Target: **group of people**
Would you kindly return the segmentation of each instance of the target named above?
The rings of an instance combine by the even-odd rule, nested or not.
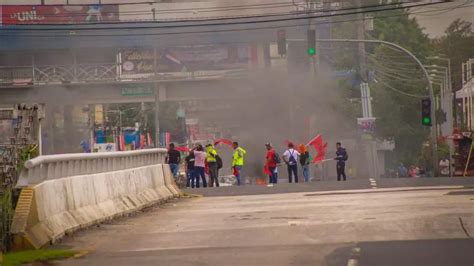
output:
[[[222,160],[219,156],[213,144],[208,144],[204,147],[200,144],[196,144],[185,158],[185,165],[187,181],[187,187],[195,188],[199,188],[202,183],[202,187],[207,187],[208,183],[206,179],[206,174],[208,175],[209,187],[219,187],[219,170],[223,165]],[[265,171],[269,178],[268,185],[271,186],[278,183],[278,166],[285,162],[287,167],[289,183],[299,183],[298,170],[298,162],[301,166],[303,174],[304,182],[310,182],[310,167],[312,159],[306,145],[302,144],[295,148],[294,143],[288,143],[288,149],[280,157],[273,147],[271,143],[266,143],[265,146],[267,150],[265,160]],[[233,154],[231,168],[236,179],[236,184],[240,186],[242,182],[241,178],[244,165],[244,158],[247,154],[246,150],[239,146],[239,142],[232,142]],[[337,150],[335,159],[337,162],[337,181],[346,181],[345,164],[348,158],[347,152],[338,141],[336,145]],[[174,143],[170,143],[166,162],[168,163],[172,172],[173,176],[177,177],[181,160],[181,153],[175,149]]]
[[[398,177],[411,177],[415,178],[416,177],[420,177],[424,176],[426,172],[424,168],[421,168],[417,166],[413,165],[409,166],[408,168],[402,163],[401,163],[398,168]]]
[[[282,163],[281,160],[286,164],[288,173],[288,183],[299,183],[298,172],[298,161],[302,168],[304,182],[310,182],[310,166],[312,162],[312,159],[306,145],[301,143],[296,150],[293,143],[289,142],[288,144],[288,149],[283,154],[281,159],[270,143],[265,144],[267,150],[265,168],[269,177],[268,185],[271,186],[278,183],[278,165]],[[339,181],[347,179],[345,172],[345,164],[348,159],[347,151],[342,146],[339,142],[336,145],[337,150],[335,159],[337,162],[337,180]]]
[[[213,144],[208,144],[204,147],[200,144],[196,144],[189,152],[189,154],[184,158],[187,179],[186,186],[193,188],[199,188],[202,183],[202,187],[219,187],[219,170],[223,167],[223,162]],[[237,185],[241,185],[241,172],[244,165],[244,158],[247,152],[243,148],[239,146],[238,142],[233,142],[232,144],[234,151],[232,161],[232,169],[237,181]],[[180,152],[176,150],[174,144],[170,143],[168,152],[167,161],[174,177],[178,176],[179,165],[181,161]],[[206,173],[208,177],[209,185],[206,179]]]

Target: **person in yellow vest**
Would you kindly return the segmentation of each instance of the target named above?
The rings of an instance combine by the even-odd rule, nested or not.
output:
[[[206,159],[208,165],[209,173],[209,183],[210,187],[214,187],[214,182],[216,187],[219,187],[218,174],[217,155],[218,157],[217,152],[215,148],[214,148],[212,144],[208,144],[207,146],[206,144],[206,150],[207,154]]]
[[[240,186],[241,184],[241,173],[244,163],[244,156],[246,155],[246,151],[241,147],[240,148],[238,142],[233,142],[233,147],[234,151],[233,155],[232,168],[235,176],[237,180],[237,185]]]

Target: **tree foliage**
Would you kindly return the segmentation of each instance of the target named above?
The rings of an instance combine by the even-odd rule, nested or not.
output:
[[[474,41],[473,26],[471,22],[458,19],[451,23],[445,32],[445,36],[433,42],[437,50],[437,54],[450,59],[451,61],[453,88],[454,91],[461,89],[462,83],[461,75],[462,75],[461,65],[471,58],[474,58]]]

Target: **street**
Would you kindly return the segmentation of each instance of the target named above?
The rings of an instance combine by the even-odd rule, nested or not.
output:
[[[161,206],[148,209],[132,217],[124,218],[69,236],[53,248],[71,248],[89,252],[84,257],[63,261],[59,265],[353,265],[474,265],[474,189],[470,185],[383,188],[353,189],[346,183],[328,182],[328,186],[349,186],[350,189],[321,191],[251,195],[213,196],[195,196],[178,199]],[[304,188],[304,184],[282,184],[282,187],[292,186]],[[234,187],[216,189],[212,191],[239,189]],[[277,188],[251,187],[255,189],[269,190]]]

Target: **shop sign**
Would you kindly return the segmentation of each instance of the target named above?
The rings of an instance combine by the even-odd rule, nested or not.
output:
[[[122,88],[121,93],[122,96],[144,96],[153,95],[154,93],[154,91],[152,87],[150,86],[142,86],[139,85],[135,86],[130,86]]]

